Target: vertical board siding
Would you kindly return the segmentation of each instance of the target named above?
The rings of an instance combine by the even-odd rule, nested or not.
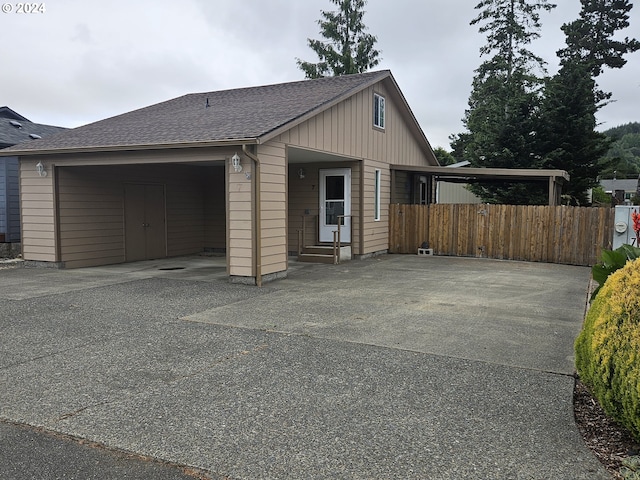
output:
[[[592,265],[598,262],[602,248],[611,248],[615,210],[607,208],[528,206],[473,204],[399,205],[390,205],[389,227],[390,231],[389,247],[390,253],[416,253],[422,242],[427,241],[437,255],[467,256],[576,265]]]
[[[419,143],[414,137],[384,83],[378,83],[302,123],[279,135],[276,140],[291,146],[314,149],[351,157],[368,159],[386,163],[421,166],[430,165]],[[373,92],[383,95],[386,100],[385,131],[373,128]]]

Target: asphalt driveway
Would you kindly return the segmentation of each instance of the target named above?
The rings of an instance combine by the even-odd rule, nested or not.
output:
[[[556,265],[439,257],[385,256],[336,266],[293,264],[289,278],[259,288],[229,284],[217,259],[175,259],[176,270],[164,270],[156,263],[65,271],[19,268],[0,271],[0,419],[37,426],[132,452],[207,470],[212,476],[239,479],[273,478],[560,479],[606,479],[606,471],[584,446],[574,424],[572,408],[573,341],[580,330],[590,269]]]

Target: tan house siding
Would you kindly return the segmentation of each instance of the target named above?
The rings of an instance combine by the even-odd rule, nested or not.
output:
[[[20,185],[21,223],[23,256],[24,260],[51,262],[57,262],[56,250],[55,209],[55,173],[49,163],[43,162],[48,173],[47,177],[40,177],[36,171],[37,160],[27,160],[20,163]]]
[[[204,247],[205,216],[204,209],[204,195],[199,168],[173,165],[157,165],[152,168],[133,165],[115,167],[61,167],[57,169],[58,173],[60,241],[60,259],[68,268],[123,262],[125,258],[124,243],[124,184],[163,185],[165,189],[167,256],[176,256],[200,252]]]
[[[303,230],[303,222],[305,236],[303,240],[304,246],[315,245],[318,241],[319,187],[319,172],[320,164],[314,163],[289,165],[288,210],[288,250],[292,253],[296,252],[299,246],[298,234]],[[304,178],[300,180],[298,171],[302,168],[304,172]]]
[[[363,182],[362,175],[362,162],[354,162],[349,165],[352,170],[352,200],[351,204],[352,222],[352,253],[355,255],[360,255],[363,253],[362,246],[363,239],[360,233],[361,231],[360,225],[363,219],[362,213],[365,200],[361,195]]]
[[[344,168],[351,168],[351,184],[352,198],[351,207],[353,236],[351,244],[354,254],[360,254],[360,236],[359,231],[361,206],[359,201],[361,188],[360,181],[361,162],[353,162],[337,163],[333,162],[323,163],[316,163],[294,164],[289,166],[288,199],[289,211],[288,228],[288,251],[292,253],[297,252],[299,242],[298,238],[299,232],[303,230],[303,215],[305,219],[305,232],[306,236],[303,241],[306,246],[314,245],[318,243],[319,187],[319,169]],[[305,178],[300,180],[298,170],[304,169]]]
[[[388,250],[388,223],[390,196],[390,172],[388,164],[381,162],[376,162],[370,161],[365,163],[364,174],[364,193],[363,230],[363,250],[360,254],[366,254]],[[380,218],[381,219],[375,221],[375,172],[378,168],[381,172]]]
[[[245,159],[242,172],[235,172],[232,167],[228,166],[227,185],[227,209],[228,213],[227,226],[227,254],[230,276],[247,277],[256,277],[253,268],[253,250],[254,246],[252,206],[253,202],[252,182],[246,178],[245,173],[252,170],[249,161]]]
[[[279,135],[278,140],[288,145],[324,151],[356,158],[365,158],[395,164],[401,164],[411,166],[422,166],[427,164],[422,150],[389,92],[382,82],[365,90]],[[386,98],[386,127],[384,131],[373,127],[373,96],[375,92]]]
[[[261,244],[261,270],[262,276],[287,270],[287,191],[286,146],[280,142],[270,142],[258,148],[258,155],[260,162],[260,186]]]

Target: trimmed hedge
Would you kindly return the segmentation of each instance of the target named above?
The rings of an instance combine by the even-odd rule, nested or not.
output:
[[[629,430],[640,441],[640,259],[627,262],[624,267],[611,274],[594,300],[587,314],[583,328],[575,343],[576,367],[581,380],[590,387],[593,394],[607,414]]]

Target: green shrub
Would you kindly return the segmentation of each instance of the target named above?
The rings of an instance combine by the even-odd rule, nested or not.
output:
[[[583,382],[590,387],[592,393],[609,416],[627,428],[640,441],[640,259],[627,262],[625,266],[610,275],[594,300],[587,314],[583,328],[575,343],[576,367],[579,375]]]

